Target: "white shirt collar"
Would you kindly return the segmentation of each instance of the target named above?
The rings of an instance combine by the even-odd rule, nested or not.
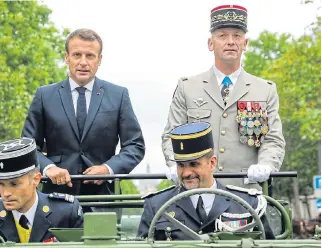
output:
[[[210,210],[213,204],[213,202],[215,198],[215,194],[201,194],[202,200],[203,200],[204,208],[206,209],[207,215],[209,212],[208,210]],[[190,198],[193,204],[194,208],[196,208],[198,203],[199,195],[191,195]],[[217,189],[217,184],[215,178],[213,185],[209,188],[213,189]]]
[[[227,76],[229,77],[233,85],[235,85],[239,76],[241,72],[241,66],[234,72],[232,74],[228,75],[226,75],[219,70],[214,64],[213,66],[213,70],[216,76],[219,87],[222,83],[223,79]]]
[[[69,80],[71,91],[75,90],[75,88],[80,87],[73,79],[69,77]],[[95,78],[83,87],[87,88],[86,89],[92,92],[95,79]]]
[[[30,209],[25,213],[21,213],[16,210],[12,210],[12,213],[16,221],[19,222],[21,215],[25,215],[26,219],[27,218],[30,225],[31,227],[33,224],[35,215],[38,204],[38,195],[36,192],[36,198],[34,203]]]

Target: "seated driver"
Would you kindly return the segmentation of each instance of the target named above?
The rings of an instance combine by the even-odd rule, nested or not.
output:
[[[216,164],[216,158],[214,154],[214,146],[212,135],[211,125],[206,122],[196,122],[182,125],[172,130],[171,137],[174,154],[174,159],[177,164],[177,171],[180,182],[180,186],[173,186],[164,190],[145,196],[144,210],[138,230],[137,236],[143,238],[148,237],[148,232],[152,219],[163,204],[176,195],[189,189],[204,188],[220,189],[233,193],[249,203],[260,217],[264,226],[267,239],[274,239],[274,235],[268,223],[265,213],[267,203],[261,192],[255,189],[246,189],[230,185],[224,186],[215,180],[213,175]],[[197,233],[202,234],[221,231],[232,231],[252,222],[253,220],[250,213],[242,206],[229,198],[222,196],[211,194],[201,194],[183,198],[170,206],[167,211],[170,215]],[[157,223],[154,235],[155,240],[187,240],[192,239],[162,216]]]

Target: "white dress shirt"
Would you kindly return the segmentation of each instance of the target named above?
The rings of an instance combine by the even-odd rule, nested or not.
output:
[[[72,97],[72,99],[75,111],[75,116],[77,112],[77,103],[79,95],[78,91],[75,89],[78,87],[80,87],[77,83],[70,78],[69,79],[70,85]],[[94,83],[94,78],[93,80],[84,86],[84,88],[86,88],[85,94],[86,104],[86,108],[88,114],[89,104],[90,106],[90,104],[93,87]]]
[[[13,214],[15,220],[19,223],[20,217],[24,214],[28,221],[28,226],[30,229],[33,225],[35,215],[38,204],[38,195],[36,192],[36,198],[34,203],[30,209],[27,212],[23,213],[19,212],[16,210],[12,210],[12,214]]]
[[[213,68],[218,84],[221,90],[223,86],[223,84],[222,83],[224,78],[227,76],[229,77],[232,83],[229,87],[229,90],[232,91],[234,87],[237,82],[239,76],[241,72],[241,67],[237,70],[231,74],[230,75],[226,75],[220,71],[216,67],[214,64]]]
[[[70,88],[71,88],[72,100],[74,106],[75,114],[76,116],[77,110],[77,103],[79,95],[78,91],[76,89],[77,87],[81,87],[71,78],[69,78]],[[89,104],[90,106],[90,104],[93,87],[95,79],[94,79],[84,86],[86,89],[85,94],[86,104],[86,108],[88,114]],[[47,174],[45,174],[48,169],[56,165],[52,164],[50,164],[46,166],[43,171],[43,175],[45,176]],[[104,164],[107,168],[109,170],[109,174],[114,174],[114,172],[111,167],[106,164]]]
[[[203,206],[207,214],[208,215],[211,209],[215,198],[215,194],[201,194],[201,195],[203,202]],[[198,198],[199,200],[199,193],[198,195],[194,195],[190,196],[190,198],[192,202],[195,209],[197,208]],[[217,184],[215,179],[214,182],[211,188],[212,189],[217,189]]]

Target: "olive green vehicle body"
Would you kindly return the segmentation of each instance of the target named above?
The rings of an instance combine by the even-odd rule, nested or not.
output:
[[[267,195],[267,184],[263,184],[263,191],[267,202],[275,209],[272,215],[277,219],[272,221],[278,223],[279,219],[282,228],[278,229],[275,240],[268,240],[262,239],[262,232],[258,231],[240,232],[218,232],[205,235],[200,240],[174,241],[157,241],[153,240],[153,229],[158,218],[167,215],[166,208],[172,201],[191,195],[191,191],[182,193],[165,203],[156,214],[151,224],[148,238],[144,240],[135,237],[140,219],[140,215],[134,216],[118,216],[113,212],[103,212],[85,213],[84,218],[84,228],[72,229],[61,229],[57,228],[49,229],[59,242],[51,243],[33,243],[21,244],[23,243],[5,242],[0,236],[0,248],[5,247],[63,247],[67,248],[71,247],[90,248],[98,247],[125,248],[146,248],[150,247],[161,248],[204,248],[208,247],[239,248],[306,248],[321,247],[321,228],[316,226],[314,238],[310,239],[292,239],[292,227],[291,223],[292,215],[292,210],[286,201],[277,201]],[[99,206],[133,208],[142,208],[143,202],[140,195],[120,195],[119,180],[116,180],[116,195],[94,196],[76,196],[83,206]],[[222,194],[227,193],[216,190],[210,190],[217,194]],[[201,189],[195,189],[196,193],[200,193]],[[240,203],[244,206],[248,203]],[[254,209],[248,209],[250,213]],[[167,218],[173,218],[168,216]]]

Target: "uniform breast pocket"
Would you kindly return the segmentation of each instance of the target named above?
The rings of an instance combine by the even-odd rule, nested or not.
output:
[[[188,120],[189,122],[193,122],[206,121],[210,119],[211,113],[212,111],[209,109],[188,109],[187,112]]]

